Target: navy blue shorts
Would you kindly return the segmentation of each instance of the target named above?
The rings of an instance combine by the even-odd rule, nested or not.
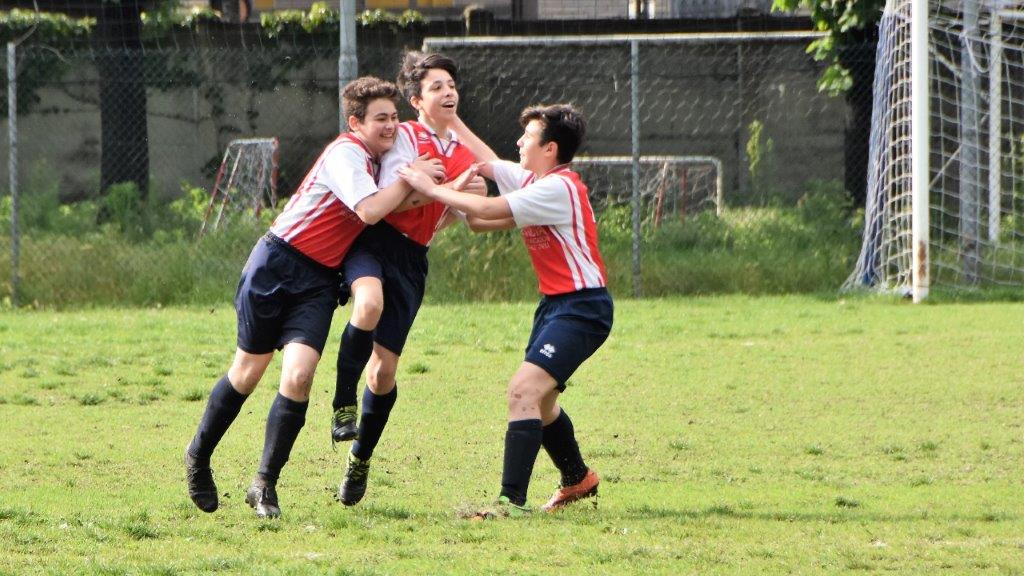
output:
[[[606,340],[611,330],[613,321],[613,302],[605,287],[584,290],[562,295],[543,297],[535,313],[533,327],[526,350],[525,360],[542,368],[555,379],[560,392],[565,390],[567,381],[583,362],[593,354]]]
[[[358,278],[370,276],[381,279],[383,287],[384,305],[380,320],[373,334],[374,342],[400,356],[423,299],[428,271],[427,248],[409,239],[389,224],[380,222],[363,230],[350,250],[343,264],[344,281],[350,285]]]
[[[328,336],[339,290],[339,278],[337,273],[300,253],[278,237],[268,233],[256,243],[243,270],[234,301],[237,317],[237,346],[250,354],[266,354],[293,342],[300,342],[322,352]]]

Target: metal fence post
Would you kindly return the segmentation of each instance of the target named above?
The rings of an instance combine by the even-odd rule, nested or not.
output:
[[[340,0],[339,11],[339,38],[340,50],[338,75],[339,133],[347,131],[347,119],[344,114],[343,101],[341,97],[341,91],[347,83],[358,77],[358,61],[356,49],[355,0]]]
[[[8,116],[9,160],[9,186],[11,198],[11,303],[13,307],[18,307],[18,297],[20,286],[19,262],[20,250],[20,240],[18,226],[18,207],[19,203],[18,192],[17,157],[17,81],[16,58],[16,42],[7,42]]]
[[[630,41],[631,109],[631,141],[632,163],[632,276],[634,297],[641,297],[642,293],[641,266],[640,257],[641,222],[640,191],[640,126],[639,103],[639,45],[636,39]]]

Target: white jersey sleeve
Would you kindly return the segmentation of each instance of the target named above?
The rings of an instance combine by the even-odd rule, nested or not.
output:
[[[523,168],[518,164],[513,162],[502,160],[495,160],[490,163],[494,176],[494,180],[498,187],[500,195],[504,195],[522,188],[534,177],[533,173]]]
[[[398,126],[395,145],[383,155],[381,163],[380,182],[380,188],[385,188],[399,180],[398,169],[416,160],[418,156],[413,134],[411,129],[402,125]]]
[[[519,189],[503,194],[511,209],[516,225],[521,228],[529,226],[545,225],[554,226],[571,224],[573,213],[570,197],[571,191],[567,182],[563,178],[556,176],[548,176]]]
[[[326,187],[342,201],[349,209],[353,209],[360,201],[377,192],[378,187],[367,168],[368,159],[365,152],[355,145],[351,144],[343,144],[334,147],[328,154],[321,170],[317,177],[318,182]]]

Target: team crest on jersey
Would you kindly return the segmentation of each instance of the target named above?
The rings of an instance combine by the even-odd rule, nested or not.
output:
[[[555,346],[547,342],[540,350],[539,352],[548,358],[552,358],[556,351]]]
[[[420,142],[429,142],[430,140],[430,136],[424,132],[418,132],[417,137]]]

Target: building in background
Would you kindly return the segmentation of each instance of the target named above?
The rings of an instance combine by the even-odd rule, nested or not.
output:
[[[414,9],[433,19],[459,18],[469,6],[475,6],[492,12],[496,18],[520,20],[581,19],[676,19],[731,18],[740,16],[768,15],[771,11],[772,0],[356,0],[357,10],[374,9],[397,10]],[[308,9],[316,0],[242,0],[252,5],[253,14],[263,11],[294,9]],[[208,6],[210,0],[183,0],[185,5]]]

